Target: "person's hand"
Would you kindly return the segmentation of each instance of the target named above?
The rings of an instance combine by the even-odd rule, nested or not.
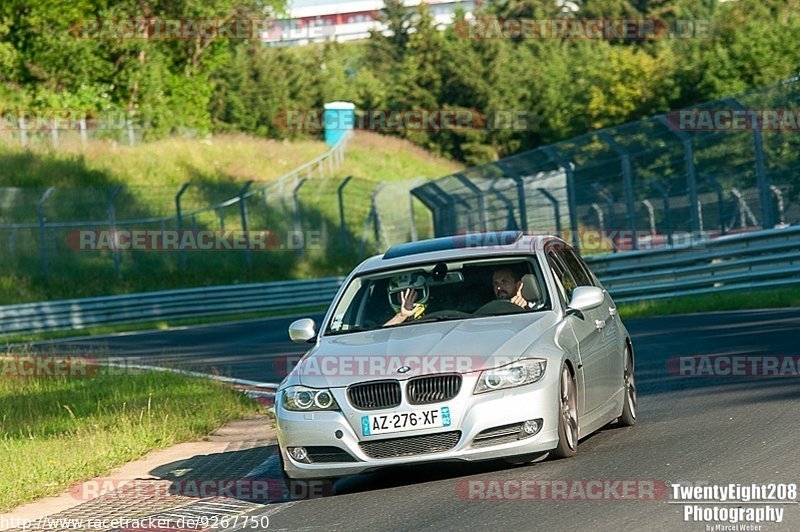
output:
[[[413,302],[417,300],[417,292],[413,289],[406,289],[400,293],[400,300],[401,304],[398,313],[383,325],[385,326],[396,325],[402,323],[414,315],[419,309],[420,305]]]
[[[405,319],[406,319],[414,315],[420,305],[414,303],[417,298],[417,292],[413,289],[406,289],[400,293],[400,300],[401,304],[399,314]]]
[[[523,308],[528,308],[528,301],[523,297],[521,292],[522,290],[522,285],[521,283],[515,295],[511,298],[511,302]]]

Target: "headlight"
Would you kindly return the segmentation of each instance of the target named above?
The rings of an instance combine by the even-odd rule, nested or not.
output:
[[[525,359],[494,369],[482,371],[475,388],[474,394],[478,394],[501,389],[511,388],[532,383],[541,379],[544,374],[546,365],[546,360],[542,359]]]
[[[287,410],[296,411],[323,411],[340,410],[331,392],[326,389],[314,389],[301,386],[292,386],[283,391],[283,405]]]

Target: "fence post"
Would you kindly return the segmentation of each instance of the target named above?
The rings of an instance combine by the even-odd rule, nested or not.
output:
[[[669,246],[673,247],[673,233],[670,218],[670,199],[668,189],[660,182],[654,180],[649,183],[662,197],[664,209],[664,223],[666,227],[666,232]]]
[[[619,155],[624,182],[626,199],[628,214],[629,228],[631,232],[632,244],[633,251],[638,249],[638,243],[635,202],[633,190],[633,185],[632,170],[630,160],[630,155],[626,149],[607,133],[598,133],[599,138],[611,147],[613,151]]]
[[[684,156],[687,185],[687,190],[689,194],[690,212],[690,228],[692,235],[692,241],[700,232],[699,209],[699,203],[696,178],[696,169],[694,158],[692,138],[689,134],[674,127],[667,119],[665,115],[659,115],[655,118],[680,140],[683,148]]]
[[[299,193],[300,189],[307,180],[305,178],[301,178],[295,187],[292,192],[292,201],[294,217],[294,238],[300,237],[298,252],[299,257],[303,255],[303,250],[305,245],[304,238],[302,231],[302,224],[299,200]]]
[[[462,173],[454,174],[454,176],[476,196],[478,209],[478,213],[481,225],[481,229],[484,231],[488,231],[488,221],[485,200],[483,191]]]
[[[710,174],[702,173],[701,177],[708,181],[715,190],[717,194],[717,198],[719,214],[719,226],[721,235],[725,235],[727,231],[724,222],[724,195],[722,187],[716,179],[712,176]]]
[[[576,192],[574,182],[574,164],[562,158],[553,145],[542,147],[545,154],[564,171],[566,179],[567,198],[569,219],[572,236],[572,245],[576,250],[580,251],[580,238],[578,232]]]
[[[79,127],[82,146],[87,144],[87,132],[86,119],[82,117],[79,121]]]
[[[46,235],[46,219],[44,211],[45,202],[54,190],[54,187],[49,187],[40,198],[37,207],[37,211],[39,223],[39,227],[41,250],[42,265],[43,275],[46,280],[49,276],[49,270]]]
[[[767,176],[763,148],[763,139],[761,129],[761,121],[755,116],[752,122],[753,127],[754,161],[755,165],[757,185],[759,190],[759,196],[762,213],[762,229],[768,229],[774,227],[771,193]],[[740,102],[732,98],[722,100],[736,109],[742,111],[748,111]]]
[[[429,188],[429,184],[424,184],[410,190],[410,195],[419,199],[422,203],[429,211],[431,213],[434,237],[442,236],[443,216],[443,212],[442,211],[444,207],[441,203],[438,197],[431,194],[426,188]]]
[[[134,146],[135,144],[135,136],[133,127],[132,120],[128,119],[126,122],[127,131],[128,137],[128,142],[130,146]]]
[[[445,206],[442,210],[443,214],[442,219],[442,224],[445,228],[442,235],[454,235],[458,230],[458,218],[455,206],[455,199],[434,182],[430,182],[425,186],[428,188],[435,194],[437,198],[442,198],[444,202]]]
[[[382,224],[379,211],[377,207],[377,196],[385,185],[385,182],[381,182],[371,194],[371,211],[373,214],[374,232],[375,240],[377,245],[386,244],[383,232]]]
[[[56,127],[56,122],[54,118],[51,122],[51,140],[53,149],[57,149],[59,145],[58,131]]]
[[[559,202],[550,192],[543,188],[537,188],[536,190],[546,197],[546,199],[551,202],[553,207],[555,220],[556,224],[556,230],[560,238],[562,235],[562,228],[561,223]]]
[[[240,209],[242,228],[245,241],[245,262],[249,270],[252,269],[252,254],[249,246],[250,242],[248,231],[248,215],[246,203],[246,197],[245,195],[250,187],[253,183],[253,180],[248,180],[239,192],[238,196],[239,198]]]
[[[183,227],[183,223],[181,205],[181,200],[182,196],[190,186],[190,182],[185,182],[181,187],[175,197],[176,213],[176,221],[179,234]],[[181,270],[186,268],[186,258],[185,251],[179,246],[179,262]]]
[[[527,233],[528,231],[527,210],[524,183],[524,178],[512,169],[503,163],[498,161],[493,164],[502,170],[506,176],[513,180],[516,184],[518,200],[518,208],[520,216],[520,230]]]
[[[608,192],[605,188],[596,183],[595,182],[592,186],[600,198],[604,200],[609,211],[609,222],[613,231],[617,229],[616,214],[614,210],[614,206],[615,204],[613,195]],[[611,240],[612,244],[612,252],[616,253],[618,250],[617,244],[612,236]],[[605,237],[605,230],[601,227],[601,234]],[[593,208],[597,208],[597,204],[593,204]]]
[[[352,178],[352,176],[347,176],[337,188],[338,203],[339,211],[339,228],[341,241],[344,249],[347,250],[349,246],[348,244],[344,206],[343,194],[345,186],[347,185]]]
[[[601,239],[601,243],[605,233],[605,229],[604,214],[600,205],[596,203],[591,203],[591,207],[595,212],[597,216],[600,229]],[[612,248],[614,247],[612,243]]]
[[[409,205],[410,235],[410,239],[413,243],[418,240],[418,236],[416,227],[414,207],[414,196],[411,194],[409,194]]]
[[[25,120],[23,116],[19,116],[18,125],[20,136],[20,143],[23,148],[27,147],[28,145],[27,131],[25,127]]]
[[[119,250],[117,246],[116,229],[115,199],[122,188],[122,186],[116,186],[109,195],[109,204],[108,208],[109,216],[109,223],[113,240],[112,241],[112,254],[116,278],[121,278],[121,274],[120,261],[121,259]]]
[[[651,237],[656,235],[657,231],[656,229],[655,216],[654,208],[652,202],[648,199],[643,199],[642,203],[648,211],[648,218],[650,227],[650,231]]]

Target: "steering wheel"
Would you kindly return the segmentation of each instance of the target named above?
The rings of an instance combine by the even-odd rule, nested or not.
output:
[[[501,314],[519,312],[524,312],[525,309],[507,300],[494,300],[485,304],[475,311],[473,315],[482,315]]]

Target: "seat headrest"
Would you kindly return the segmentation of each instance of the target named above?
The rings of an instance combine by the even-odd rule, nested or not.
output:
[[[522,287],[521,294],[524,299],[529,302],[539,302],[542,300],[542,296],[539,284],[536,278],[533,274],[526,274],[521,277]]]

